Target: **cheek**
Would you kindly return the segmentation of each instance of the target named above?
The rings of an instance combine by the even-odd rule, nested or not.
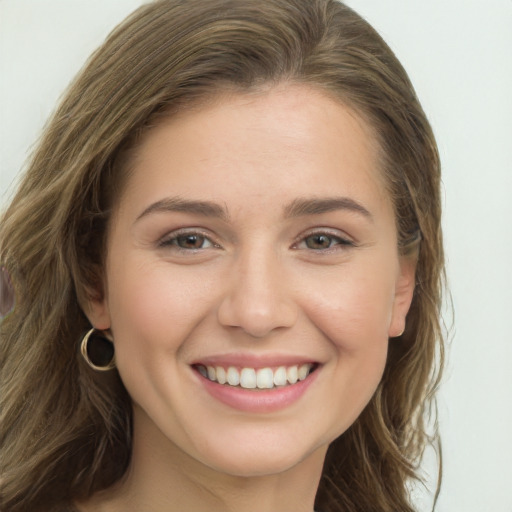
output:
[[[339,350],[349,353],[380,345],[388,340],[387,335],[393,309],[394,287],[394,282],[390,274],[368,271],[360,272],[356,269],[332,277],[328,287],[309,294],[308,303],[309,317],[313,322],[333,343]]]
[[[180,392],[184,382],[182,378],[182,354],[190,334],[210,311],[212,300],[211,293],[212,283],[202,275],[193,280],[188,269],[173,270],[171,265],[160,262],[116,258],[117,267],[111,269],[108,283],[109,287],[108,304],[110,311],[112,330],[114,337],[117,365],[121,378],[134,402],[138,404],[152,417],[158,417],[159,411],[168,410],[168,390],[175,390],[177,396],[186,396],[186,392]]]
[[[189,334],[207,313],[211,305],[210,291],[211,287],[209,280],[189,269],[174,271],[171,265],[159,262],[140,262],[136,261],[126,261],[110,273],[108,302],[117,351],[121,360],[130,357],[137,357],[139,362],[148,362],[163,355],[177,352]]]
[[[366,265],[364,272],[354,267],[350,272],[340,272],[337,279],[331,279],[329,288],[310,294],[308,316],[317,329],[328,339],[331,350],[331,357],[325,369],[329,376],[331,383],[327,406],[337,416],[335,436],[341,434],[355,421],[372,397],[381,379],[386,364],[388,347],[388,329],[392,311],[394,292],[394,283],[392,271],[388,272],[370,271]]]

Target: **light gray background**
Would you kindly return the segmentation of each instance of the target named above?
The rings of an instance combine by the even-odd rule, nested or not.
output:
[[[444,222],[448,263],[448,272],[455,313],[448,367],[440,397],[440,415],[444,454],[444,481],[437,512],[512,512],[512,322],[512,226],[512,0],[349,0],[349,4],[361,13],[380,31],[408,70],[437,136],[443,162],[445,207]],[[0,0],[0,208],[7,204],[21,167],[55,103],[73,76],[114,25],[143,1],[139,0]],[[428,510],[429,495],[418,491],[417,501],[420,512]],[[424,472],[432,472],[432,464],[427,459]]]

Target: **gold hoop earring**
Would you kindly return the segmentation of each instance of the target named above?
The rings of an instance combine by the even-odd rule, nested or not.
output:
[[[115,353],[112,336],[108,332],[92,328],[86,333],[81,342],[81,354],[90,367],[97,371],[108,371],[116,367],[115,358]]]

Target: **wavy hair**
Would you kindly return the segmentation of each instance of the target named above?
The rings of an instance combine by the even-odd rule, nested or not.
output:
[[[17,192],[0,221],[0,261],[10,276],[17,304],[0,325],[2,479],[0,501],[9,512],[60,510],[64,503],[84,499],[120,480],[129,463],[131,447],[131,402],[116,370],[100,375],[91,370],[79,355],[79,341],[89,326],[80,305],[92,296],[100,296],[106,236],[110,214],[129,172],[125,162],[147,127],[164,117],[228,89],[241,92],[285,82],[311,85],[349,106],[366,119],[379,141],[381,170],[395,209],[400,252],[415,250],[418,258],[415,292],[403,335],[391,341],[384,376],[372,399],[355,423],[330,446],[315,504],[324,512],[412,512],[406,482],[417,477],[422,453],[430,441],[429,418],[444,359],[440,313],[444,271],[440,203],[440,163],[433,133],[404,69],[378,33],[352,9],[335,0],[157,0],[141,7],[116,28],[81,71],[46,127]]]

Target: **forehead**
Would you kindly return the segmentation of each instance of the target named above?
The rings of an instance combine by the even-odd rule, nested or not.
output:
[[[249,93],[220,94],[161,120],[146,132],[133,154],[130,166],[132,170],[125,195],[156,202],[165,194],[173,195],[194,194],[223,201],[258,195],[262,203],[282,200],[284,195],[333,195],[333,188],[338,193],[363,196],[370,194],[384,195],[384,180],[379,169],[378,146],[370,125],[355,111],[319,90],[307,86],[287,84]]]

